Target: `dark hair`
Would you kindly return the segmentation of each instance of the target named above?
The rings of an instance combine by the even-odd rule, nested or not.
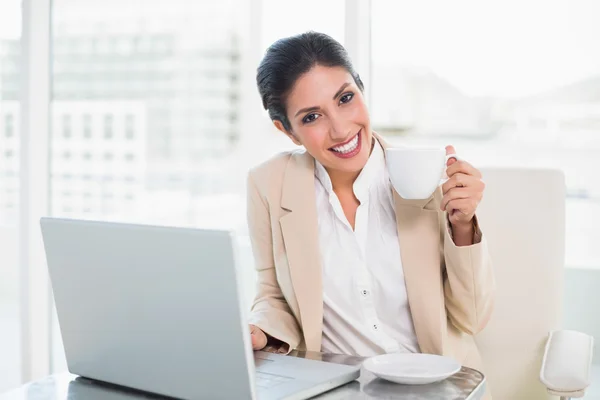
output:
[[[328,67],[342,67],[350,73],[361,92],[364,86],[359,76],[355,71],[345,48],[338,42],[326,34],[314,32],[307,32],[302,34],[281,39],[277,41],[268,48],[257,70],[257,84],[264,108],[268,110],[271,120],[279,120],[287,131],[291,131],[291,126],[286,111],[286,98],[298,78],[316,65]]]

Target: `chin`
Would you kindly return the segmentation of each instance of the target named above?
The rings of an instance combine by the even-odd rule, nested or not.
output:
[[[331,167],[339,171],[349,172],[356,173],[360,172],[366,164],[368,160],[370,151],[364,148],[361,152],[351,159],[346,160],[342,160],[336,159],[332,160]]]

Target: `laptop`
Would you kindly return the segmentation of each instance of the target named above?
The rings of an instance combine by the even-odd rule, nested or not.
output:
[[[40,222],[48,266],[68,368],[71,373],[90,379],[181,399],[304,399],[317,395],[358,378],[360,367],[325,362],[263,352],[252,351],[240,279],[237,272],[235,241],[232,232],[221,230],[195,229],[50,218],[42,218]]]

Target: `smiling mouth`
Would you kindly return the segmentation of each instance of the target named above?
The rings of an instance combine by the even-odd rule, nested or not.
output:
[[[357,150],[360,141],[361,131],[359,131],[355,136],[346,142],[336,146],[329,148],[329,150],[335,153],[342,154],[342,155],[349,154]]]

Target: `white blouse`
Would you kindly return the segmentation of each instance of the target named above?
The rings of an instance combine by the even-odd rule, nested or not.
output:
[[[392,191],[382,148],[376,140],[370,158],[353,185],[353,190],[360,204],[356,212],[354,232],[346,217],[339,200],[332,188],[332,184],[326,169],[315,160],[315,181],[319,239],[322,261],[324,316],[322,347],[323,352],[370,356],[384,353],[403,352],[420,352],[410,312],[402,267]]]

